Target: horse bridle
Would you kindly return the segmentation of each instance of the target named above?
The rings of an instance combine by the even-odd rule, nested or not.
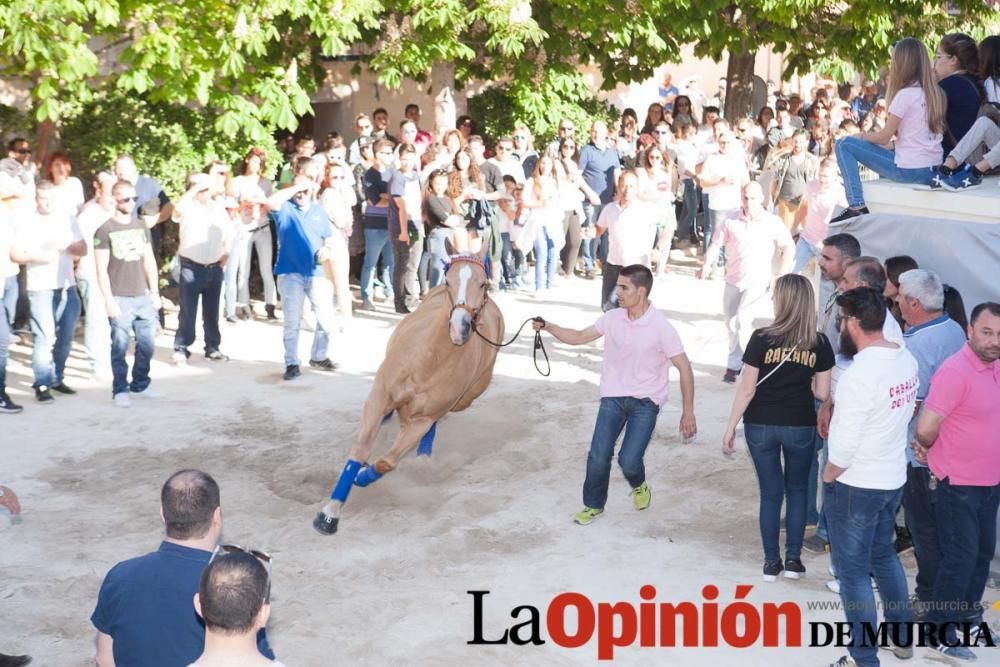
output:
[[[483,287],[484,295],[482,303],[478,308],[472,308],[468,303],[456,303],[453,298],[450,290],[446,290],[451,304],[451,308],[449,312],[449,321],[457,308],[466,311],[469,315],[471,319],[471,326],[475,331],[479,315],[482,310],[487,304],[489,300],[488,292],[486,286]],[[480,267],[489,275],[484,262],[476,256],[470,255],[458,255],[452,257],[445,270],[446,275],[450,269],[452,264],[459,263],[469,263]]]

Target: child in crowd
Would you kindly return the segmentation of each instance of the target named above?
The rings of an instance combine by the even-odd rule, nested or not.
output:
[[[818,258],[822,249],[822,242],[828,235],[828,225],[836,209],[846,207],[847,203],[844,188],[839,176],[835,159],[827,156],[821,163],[817,178],[807,184],[801,204],[796,213],[791,230],[793,236],[798,235],[792,272],[801,273],[808,265],[813,258]]]

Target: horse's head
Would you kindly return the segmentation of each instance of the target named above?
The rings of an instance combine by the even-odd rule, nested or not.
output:
[[[483,248],[477,255],[466,254],[452,256],[445,280],[451,307],[449,315],[449,333],[452,343],[460,346],[468,342],[473,327],[487,301],[488,277],[484,260],[489,243],[484,243]]]

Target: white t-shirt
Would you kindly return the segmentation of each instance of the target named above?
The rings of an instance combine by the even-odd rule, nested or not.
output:
[[[837,481],[858,488],[884,490],[896,490],[906,483],[906,456],[908,424],[914,410],[919,383],[917,362],[904,346],[894,348],[868,347],[855,355],[854,362],[841,378],[836,391],[835,406],[829,434],[829,462],[846,470]]]
[[[840,352],[839,335],[838,331],[830,331],[827,336],[833,335],[837,337],[837,341],[832,341],[835,352],[835,364],[831,374],[831,394],[835,395],[838,383],[843,374],[853,364],[853,359],[847,357]],[[888,309],[883,326],[882,334],[887,341],[895,343],[905,348],[905,343],[902,330],[892,313]]]
[[[986,94],[987,101],[996,104],[1000,104],[1000,87],[998,85],[996,80],[988,78],[983,83]]]
[[[173,214],[173,220],[179,224],[179,242],[177,252],[179,256],[200,264],[209,265],[220,261],[223,256],[228,254],[235,230],[234,226],[222,202],[215,200],[203,204],[193,199],[178,201]]]
[[[51,191],[51,203],[53,210],[63,210],[75,216],[85,201],[83,186],[79,179],[73,176],[69,177],[60,185],[55,186]]]
[[[16,245],[32,254],[40,252],[56,250],[59,254],[57,261],[43,264],[29,264],[27,272],[27,289],[31,291],[54,290],[69,287],[75,284],[73,272],[73,256],[63,251],[69,244],[83,239],[75,217],[65,212],[55,212],[44,216],[36,212],[30,216],[19,221],[16,226]]]
[[[655,233],[655,217],[650,205],[636,200],[626,208],[622,208],[618,202],[614,201],[604,206],[597,222],[598,227],[606,229],[609,236],[608,243],[608,262],[620,266],[635,264],[649,266]]]
[[[743,152],[733,151],[725,154],[719,153],[710,156],[705,160],[702,170],[702,176],[710,180],[714,180],[727,176],[733,179],[733,184],[719,184],[705,188],[709,195],[709,209],[720,211],[729,211],[741,208],[741,187],[748,179],[748,170]]]
[[[77,218],[78,227],[83,239],[87,245],[87,255],[81,258],[77,267],[77,278],[96,282],[97,278],[93,239],[97,229],[110,219],[115,211],[113,207],[104,208],[92,200],[84,204]]]
[[[928,113],[925,94],[920,86],[911,86],[898,91],[889,106],[888,112],[901,119],[896,131],[895,152],[895,163],[897,167],[905,169],[931,167],[942,163],[941,133],[932,133],[928,126]]]

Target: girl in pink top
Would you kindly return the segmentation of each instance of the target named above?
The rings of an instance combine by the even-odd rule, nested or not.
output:
[[[941,139],[945,128],[945,97],[935,81],[926,47],[918,39],[906,38],[896,44],[893,50],[887,89],[888,117],[882,130],[842,138],[837,142],[835,152],[843,177],[849,208],[831,222],[837,222],[870,212],[865,205],[859,171],[860,165],[867,166],[882,177],[899,182],[930,186],[942,159]],[[885,147],[895,138],[894,149]]]
[[[828,236],[828,228],[829,222],[836,208],[847,206],[844,188],[840,180],[835,159],[827,156],[821,163],[817,179],[808,183],[800,206],[796,212],[791,232],[793,236],[798,235],[792,272],[799,273],[805,269],[811,259],[819,256],[823,240]]]

